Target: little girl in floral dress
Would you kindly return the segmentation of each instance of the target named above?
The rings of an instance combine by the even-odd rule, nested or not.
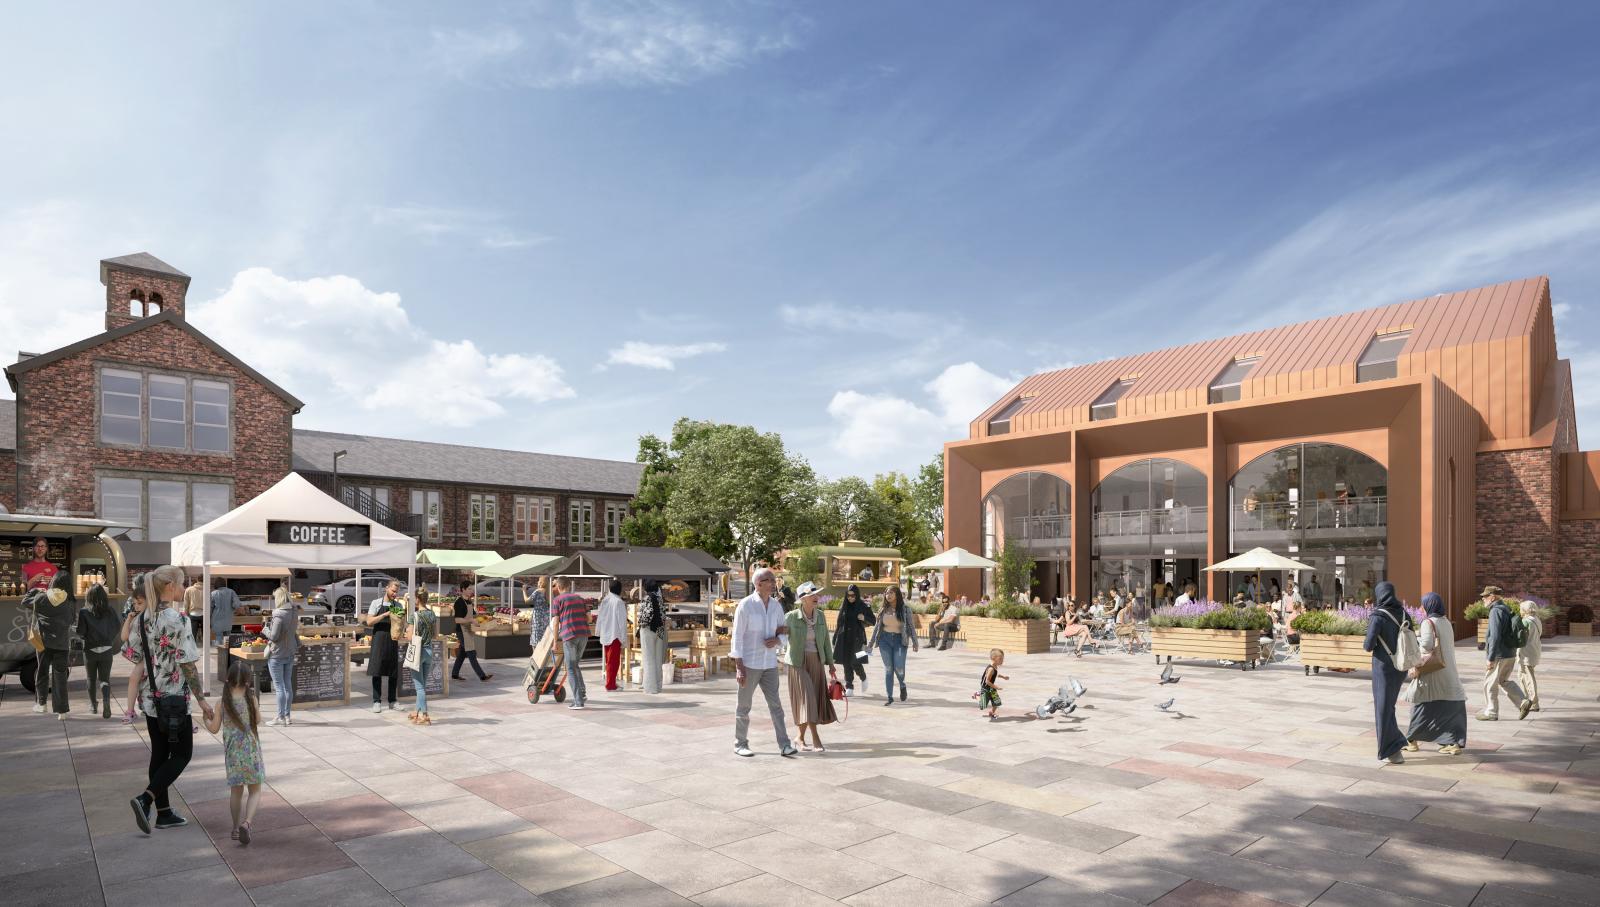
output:
[[[259,804],[261,784],[265,781],[264,763],[257,729],[259,717],[255,673],[248,663],[242,660],[235,660],[229,667],[219,709],[214,710],[206,729],[215,735],[220,732],[223,739],[227,779],[232,791],[230,805],[233,828],[231,838],[246,847],[250,842],[250,826]]]

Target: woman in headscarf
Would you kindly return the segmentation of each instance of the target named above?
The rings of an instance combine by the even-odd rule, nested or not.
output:
[[[643,595],[638,604],[636,623],[639,632],[641,671],[644,693],[657,694],[661,691],[661,672],[667,646],[667,636],[664,606],[659,591],[659,581],[652,579],[644,580]]]
[[[1458,675],[1453,651],[1455,639],[1452,625],[1448,619],[1444,603],[1438,594],[1430,592],[1423,597],[1423,607],[1427,616],[1420,628],[1419,641],[1423,659],[1421,664],[1409,672],[1409,698],[1413,704],[1407,735],[1407,751],[1418,751],[1420,742],[1438,743],[1440,752],[1449,755],[1460,754],[1466,747],[1467,723],[1466,697]],[[1432,664],[1442,665],[1435,669]]]
[[[856,655],[865,651],[868,635],[867,628],[875,625],[875,618],[856,584],[852,584],[847,587],[843,603],[838,613],[836,627],[833,637],[833,650],[838,661],[843,666],[847,696],[854,696],[854,683],[858,676],[864,682],[867,677],[865,669]]]
[[[1396,701],[1405,675],[1394,667],[1393,653],[1398,647],[1399,631],[1407,618],[1397,597],[1392,583],[1386,581],[1378,584],[1376,591],[1377,603],[1369,620],[1363,649],[1371,653],[1372,686],[1379,760],[1397,764],[1405,762],[1402,751],[1407,742],[1396,721]]]

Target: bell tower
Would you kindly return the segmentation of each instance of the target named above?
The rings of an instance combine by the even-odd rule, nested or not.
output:
[[[176,312],[179,318],[184,317],[185,298],[190,282],[190,276],[148,253],[140,252],[100,261],[100,279],[106,290],[106,329],[111,330],[168,311]]]

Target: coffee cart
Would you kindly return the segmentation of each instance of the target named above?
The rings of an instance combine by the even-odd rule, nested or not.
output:
[[[24,566],[37,560],[35,540],[44,539],[44,561],[73,577],[76,592],[81,598],[91,585],[103,585],[114,598],[126,594],[127,584],[126,562],[112,531],[128,528],[124,524],[102,520],[0,512],[0,632],[0,675],[15,671],[20,675],[24,688],[33,692],[37,664],[34,650],[28,641],[29,614],[21,603],[26,590]]]

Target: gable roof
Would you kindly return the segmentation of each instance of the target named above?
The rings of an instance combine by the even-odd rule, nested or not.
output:
[[[492,487],[516,487],[635,496],[645,466],[634,462],[607,460],[340,433],[295,429],[293,433],[293,469],[301,471],[331,472],[334,451],[347,450],[338,467],[341,475],[480,485]]]
[[[188,323],[179,310],[169,309],[155,315],[135,321],[47,353],[36,355],[6,367],[5,371],[10,385],[14,392],[17,388],[17,376],[33,369],[73,356],[101,345],[162,323],[170,323],[194,337],[209,349],[249,377],[293,406],[293,412],[299,412],[304,403],[262,375],[240,359]]]
[[[15,400],[7,399],[0,399],[0,450],[14,450],[16,446],[16,413]]]
[[[1235,358],[1260,357],[1242,383],[1264,389],[1246,396],[1270,395],[1273,387],[1317,388],[1348,384],[1354,380],[1354,366],[1376,334],[1405,329],[1411,332],[1399,357],[1399,374],[1410,374],[1409,361],[1443,349],[1525,337],[1534,332],[1541,307],[1549,309],[1549,280],[1542,276],[1383,306],[1316,320],[1245,333],[1033,375],[1019,383],[978,416],[971,425],[972,437],[982,437],[984,424],[998,411],[1022,398],[1022,407],[1010,415],[1012,432],[1089,421],[1089,406],[1115,382],[1132,378],[1133,384],[1119,402],[1125,412],[1176,411],[1206,407],[1208,386]]]
[[[122,269],[139,271],[159,276],[180,278],[185,285],[189,284],[190,276],[147,252],[140,252],[101,260],[102,278],[107,265],[114,266]]]

